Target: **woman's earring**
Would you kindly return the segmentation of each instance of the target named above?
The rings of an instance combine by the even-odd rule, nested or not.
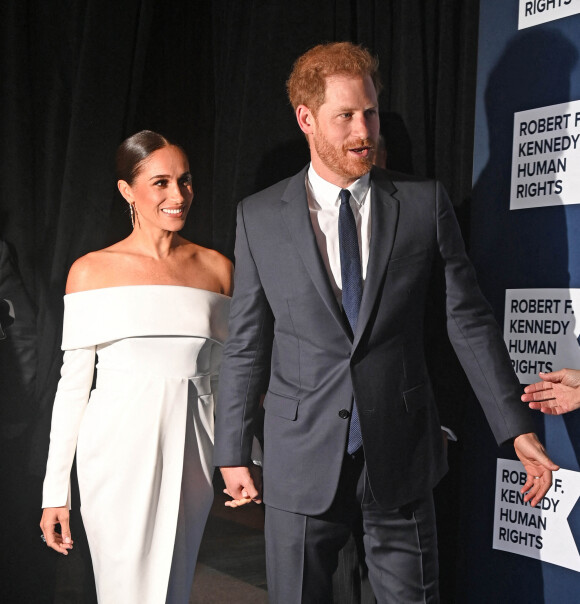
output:
[[[134,202],[129,202],[130,209],[130,213],[131,221],[133,229],[135,228],[135,221],[139,227],[140,226],[139,217],[137,212],[136,207]]]
[[[133,230],[135,226],[135,213],[134,204],[129,202],[130,214],[131,222]]]

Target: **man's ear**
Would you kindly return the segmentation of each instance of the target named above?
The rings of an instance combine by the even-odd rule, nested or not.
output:
[[[303,105],[299,105],[296,109],[296,116],[298,124],[301,130],[306,134],[312,134],[314,131],[315,120],[312,112],[307,106]]]

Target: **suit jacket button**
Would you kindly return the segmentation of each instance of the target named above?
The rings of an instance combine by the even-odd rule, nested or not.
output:
[[[341,419],[346,419],[350,417],[350,413],[349,411],[345,409],[341,409],[338,414]]]

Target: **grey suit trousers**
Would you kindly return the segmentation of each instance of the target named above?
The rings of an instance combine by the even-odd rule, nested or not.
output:
[[[333,604],[332,577],[338,563],[338,552],[347,541],[354,525],[362,520],[364,545],[370,580],[378,604],[438,603],[438,571],[436,529],[432,494],[398,508],[386,511],[375,501],[369,486],[365,465],[361,455],[352,457],[346,454],[336,498],[328,511],[318,516],[306,516],[266,506],[266,546],[269,601],[273,604]]]

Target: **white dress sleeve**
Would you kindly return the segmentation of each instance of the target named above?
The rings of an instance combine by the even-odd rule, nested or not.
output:
[[[66,506],[70,507],[70,473],[74,457],[80,425],[89,397],[93,379],[96,346],[65,350],[61,374],[53,408],[48,459],[43,488],[42,508]]]

